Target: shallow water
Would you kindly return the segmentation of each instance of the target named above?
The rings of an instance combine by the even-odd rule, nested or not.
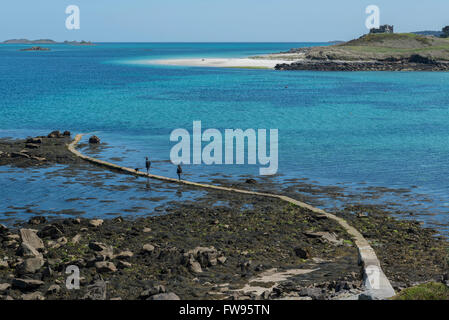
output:
[[[175,177],[175,168],[168,162],[171,145],[169,138],[170,132],[177,128],[191,129],[193,120],[201,120],[204,128],[279,128],[279,174],[273,180],[282,185],[292,178],[306,178],[320,186],[340,185],[350,194],[366,193],[370,187],[384,187],[408,190],[409,198],[390,191],[368,201],[377,203],[394,202],[397,207],[427,215],[437,222],[447,223],[449,180],[449,132],[448,128],[449,104],[449,73],[405,72],[283,72],[260,70],[172,67],[135,64],[136,60],[187,57],[238,57],[283,51],[308,44],[192,44],[101,44],[97,46],[82,46],[50,45],[51,52],[20,52],[18,45],[0,45],[0,136],[20,137],[47,133],[55,129],[97,133],[110,147],[101,150],[97,156],[131,167],[142,167],[144,155],[150,154],[154,164],[153,173]],[[28,185],[27,195],[47,200],[50,204],[40,205],[42,210],[64,210],[67,196],[79,197],[87,191],[74,184],[64,185],[65,191],[61,192],[59,180],[38,185],[38,178],[47,176],[49,172],[35,172],[35,182],[9,168],[8,174],[0,174],[1,189],[0,198],[0,212],[9,212],[8,205],[20,206],[25,200],[18,196]],[[208,181],[221,176],[237,179],[242,175],[257,175],[259,166],[202,166],[184,166],[187,178],[197,181]],[[103,215],[123,209],[121,205],[89,207],[88,203],[85,211],[92,215]],[[322,195],[321,206],[328,208],[342,206],[341,202]],[[131,200],[131,190],[126,199],[128,207],[141,207],[141,202]],[[111,184],[127,184],[124,177],[111,178]],[[14,176],[19,182],[7,182]],[[35,192],[40,188],[44,188],[46,193]],[[100,192],[99,197],[108,197]]]

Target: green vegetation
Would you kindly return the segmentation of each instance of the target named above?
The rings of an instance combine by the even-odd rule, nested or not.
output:
[[[393,300],[449,300],[449,289],[445,284],[439,283],[431,282],[414,287],[405,289],[406,290],[401,291],[398,295],[393,298]]]
[[[356,39],[344,43],[326,47],[317,47],[313,48],[308,52],[307,57],[311,59],[323,59],[351,61],[358,60],[362,61],[367,60],[380,60],[388,58],[406,58],[416,54],[428,57],[437,60],[449,60],[449,39],[420,35],[409,33],[399,33],[397,34],[368,34]]]

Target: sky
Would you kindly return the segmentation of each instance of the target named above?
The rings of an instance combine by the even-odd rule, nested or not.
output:
[[[13,0],[0,3],[0,41],[15,38],[25,38],[32,39],[49,38],[57,41],[70,40],[87,40],[99,42],[315,42],[353,39],[367,32],[365,25],[366,17],[365,8],[369,5],[377,5],[380,9],[380,24],[394,24],[396,32],[406,32],[428,30],[440,30],[445,25],[449,25],[449,0],[443,0],[321,0],[159,0]],[[68,16],[65,12],[68,5],[77,5],[80,10],[80,30],[67,30],[65,21]]]

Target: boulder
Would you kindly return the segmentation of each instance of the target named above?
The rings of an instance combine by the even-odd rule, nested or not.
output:
[[[18,249],[17,254],[24,257],[41,257],[42,255],[39,251],[26,242],[22,242]]]
[[[26,243],[33,248],[39,251],[44,249],[44,243],[36,233],[34,230],[30,229],[20,229],[20,236],[22,240],[22,242]]]
[[[39,280],[30,279],[26,279],[14,278],[12,281],[12,287],[17,289],[24,290],[30,290],[35,289],[43,285],[45,283]]]
[[[47,226],[46,226],[41,230],[37,233],[39,237],[44,238],[49,237],[53,239],[57,239],[63,236],[63,232],[61,231],[62,227],[63,226],[49,225]]]
[[[71,132],[66,130],[66,131],[63,132],[63,136],[66,137],[70,137],[71,136]]]
[[[0,286],[0,293],[2,293],[8,290],[11,286],[10,284],[6,283],[1,283]]]
[[[217,265],[218,252],[217,251],[214,247],[197,247],[194,249],[190,250],[186,253],[185,254],[184,253],[185,261],[189,261],[192,258],[198,262],[199,262],[202,267],[208,267]]]
[[[189,270],[194,273],[201,273],[203,272],[200,264],[196,261],[189,261],[188,266]]]
[[[148,300],[180,300],[179,296],[178,296],[174,293],[160,293],[162,294],[157,294],[150,297]]]
[[[145,300],[152,296],[163,293],[166,293],[166,289],[165,286],[161,285],[158,285],[144,291],[140,294],[139,298]]]
[[[5,225],[1,224],[0,225],[0,234],[3,234],[9,231],[9,230]]]
[[[50,134],[49,133],[47,137],[50,138],[60,138],[62,137],[62,133],[61,135],[60,131],[56,131],[58,130],[54,131],[53,130]]]
[[[104,244],[100,242],[93,241],[89,243],[89,248],[95,251],[102,251],[107,249],[108,247]]]
[[[43,296],[41,292],[32,292],[34,293],[24,294],[22,295],[22,299],[25,300],[45,300],[45,297]]]
[[[47,290],[47,294],[55,294],[59,292],[60,292],[61,288],[59,285],[55,284],[51,285]]]
[[[35,225],[39,225],[44,223],[48,220],[45,217],[41,216],[35,216],[31,218],[30,218],[28,222],[30,224]]]
[[[112,262],[103,261],[101,262],[97,262],[96,261],[95,266],[98,272],[103,273],[111,272],[115,272],[118,270]]]
[[[123,251],[121,252],[114,257],[121,260],[127,260],[133,257],[134,254],[130,251]]]
[[[25,148],[30,149],[36,149],[40,148],[40,144],[27,143],[25,146]]]
[[[30,155],[27,154],[22,152],[11,152],[11,157],[14,158],[25,158],[30,159]]]
[[[76,234],[72,239],[71,241],[73,244],[77,244],[81,239],[81,235],[80,234]]]
[[[93,284],[88,286],[87,291],[87,292],[83,298],[83,299],[88,300],[106,300],[107,293],[107,289],[106,282],[102,280],[98,280]]]
[[[37,138],[28,138],[26,141],[26,143],[39,144],[43,143],[42,142],[42,138],[35,137]]]
[[[143,249],[144,253],[150,253],[154,252],[155,248],[153,245],[149,244],[145,244],[144,246],[143,244]]]
[[[94,135],[95,136],[91,136],[89,139],[89,143],[92,144],[99,144],[101,141],[99,137],[98,139],[98,137]]]
[[[89,226],[94,227],[100,227],[103,223],[104,221],[101,219],[94,219],[89,221]]]
[[[43,267],[44,263],[44,259],[41,257],[36,257],[34,258],[29,258],[24,261],[17,267],[17,271],[20,275],[31,274],[35,273],[41,269]]]
[[[299,248],[301,247],[297,247],[294,249],[296,256],[297,256],[302,259],[309,259],[311,256],[308,250],[307,249]]]

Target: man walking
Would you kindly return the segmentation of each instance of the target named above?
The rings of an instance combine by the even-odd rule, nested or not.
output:
[[[146,167],[147,173],[148,175],[151,167],[151,162],[147,156],[146,159],[145,163]]]
[[[182,170],[181,165],[178,165],[177,170],[178,179],[180,182],[181,178]]]

